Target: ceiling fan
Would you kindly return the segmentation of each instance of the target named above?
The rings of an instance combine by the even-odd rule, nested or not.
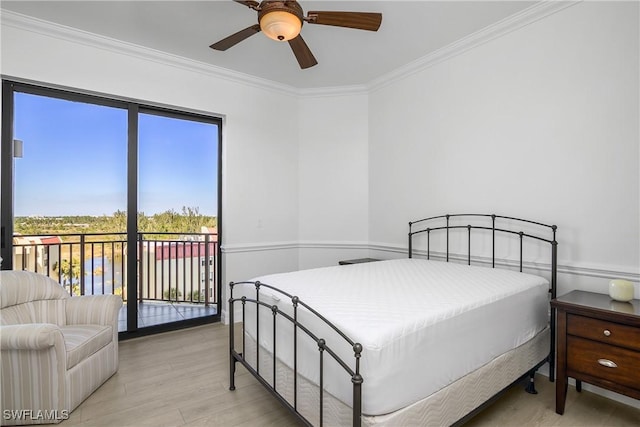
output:
[[[252,0],[245,1],[233,0],[258,12],[258,23],[246,28],[211,45],[212,49],[224,51],[253,35],[261,31],[270,38],[279,41],[288,41],[291,48],[301,68],[305,69],[316,65],[317,61],[300,34],[303,23],[327,25],[372,31],[377,31],[382,21],[382,15],[378,13],[330,11],[310,11],[305,18],[304,12],[298,1],[274,1],[268,0],[260,2]]]

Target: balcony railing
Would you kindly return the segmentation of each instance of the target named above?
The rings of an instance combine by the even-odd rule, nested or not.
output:
[[[29,235],[15,235],[13,241],[13,268],[32,271],[47,275],[58,282],[73,295],[110,294],[121,295],[125,302],[127,298],[127,276],[126,271],[128,251],[125,233],[86,233],[82,234],[59,234],[55,236]],[[137,297],[139,302],[147,300],[180,303],[205,304],[218,304],[217,277],[218,234],[204,233],[181,233],[151,232],[137,234]]]

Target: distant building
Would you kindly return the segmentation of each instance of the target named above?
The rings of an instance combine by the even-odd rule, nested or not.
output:
[[[216,250],[218,237],[216,227],[202,227],[201,232],[210,235],[208,245],[204,235],[193,236],[191,235],[183,236],[177,241],[142,241],[141,269],[139,289],[142,299],[157,300],[169,300],[181,302],[212,302],[217,300],[216,289]]]
[[[13,237],[13,245],[14,249],[13,256],[13,264],[15,269],[24,269],[39,272],[44,274],[53,272],[54,266],[58,261],[60,253],[60,245],[62,242],[61,238],[57,236],[23,236],[18,234]]]

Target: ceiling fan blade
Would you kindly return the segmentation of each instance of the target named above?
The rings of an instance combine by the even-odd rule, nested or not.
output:
[[[246,1],[238,0],[233,0],[236,2],[247,6],[251,8],[257,7],[259,4],[259,2],[258,1],[250,0]]]
[[[249,37],[261,31],[259,24],[255,24],[238,32],[227,37],[211,45],[210,48],[221,51],[224,51],[244,40]]]
[[[309,68],[317,64],[317,60],[315,58],[304,40],[301,35],[299,35],[288,42],[301,68],[304,69]]]
[[[354,12],[327,11],[311,11],[307,13],[308,23],[344,27],[372,31],[376,31],[379,29],[382,19],[382,13]]]

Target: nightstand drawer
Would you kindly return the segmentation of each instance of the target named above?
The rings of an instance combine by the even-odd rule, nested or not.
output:
[[[604,344],[573,336],[567,336],[567,370],[581,373],[636,389],[640,391],[640,352],[633,351],[615,346]]]
[[[640,328],[636,328],[631,326],[627,326],[616,323],[573,314],[567,314],[567,332],[568,334],[582,337],[635,350],[640,351]]]

